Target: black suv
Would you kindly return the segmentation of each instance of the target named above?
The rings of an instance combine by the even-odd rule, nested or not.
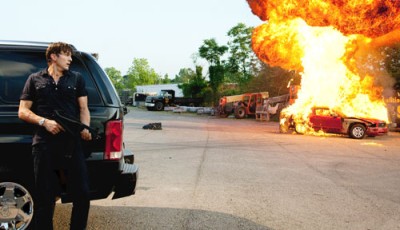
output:
[[[0,41],[0,152],[0,229],[24,229],[28,227],[34,214],[33,208],[35,201],[33,186],[33,167],[31,151],[31,144],[34,126],[21,121],[18,117],[19,98],[26,80],[30,74],[47,67],[45,56],[45,51],[49,43],[7,41]],[[92,199],[100,199],[107,198],[113,192],[113,199],[133,195],[135,191],[138,174],[138,168],[134,163],[134,156],[132,152],[124,148],[123,137],[123,119],[128,110],[121,103],[116,91],[108,77],[97,63],[93,55],[74,49],[73,60],[70,69],[81,73],[85,80],[88,93],[88,101],[91,118],[91,127],[98,130],[100,138],[86,143],[84,147],[86,151],[90,153],[87,162],[89,172],[91,196]],[[71,202],[69,195],[64,191],[61,195],[61,203]]]

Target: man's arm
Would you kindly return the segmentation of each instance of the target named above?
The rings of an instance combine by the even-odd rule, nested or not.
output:
[[[29,123],[35,124],[39,124],[39,121],[43,119],[43,118],[37,115],[31,111],[31,109],[33,102],[31,101],[25,100],[21,100],[20,103],[18,113],[18,117],[22,120]]]
[[[47,131],[53,134],[56,134],[64,130],[61,125],[60,125],[56,122],[54,120],[50,120],[43,117],[39,116],[33,112],[32,112],[31,108],[33,104],[33,102],[28,100],[20,100],[20,103],[18,113],[18,117],[22,120],[29,123],[38,125],[41,120],[45,119],[43,124],[42,125]]]
[[[87,96],[81,96],[83,97],[78,97],[78,101],[80,112],[80,119],[81,123],[86,124],[84,125],[90,126],[90,113],[88,107],[88,101]],[[89,130],[85,129],[83,131],[82,129],[81,135],[82,139],[87,140],[91,140],[92,138],[90,133]]]

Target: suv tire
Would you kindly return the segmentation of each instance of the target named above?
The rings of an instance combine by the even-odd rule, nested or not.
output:
[[[0,211],[0,229],[27,229],[28,226],[32,227],[32,223],[30,226],[34,213],[34,201],[32,193],[32,189],[21,181],[14,178],[10,176],[6,175],[0,173],[0,177],[2,178],[4,182],[0,182],[0,202],[1,206]]]

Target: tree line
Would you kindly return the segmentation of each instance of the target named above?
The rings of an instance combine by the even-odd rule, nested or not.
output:
[[[126,75],[122,75],[121,72],[113,67],[104,68],[113,83],[116,89],[120,92],[125,89],[130,89],[134,91],[137,85],[147,85],[177,83],[182,90],[185,97],[203,97],[207,105],[215,105],[221,96],[241,94],[247,92],[258,92],[267,91],[271,97],[280,95],[287,94],[288,90],[287,86],[290,81],[295,84],[299,84],[300,80],[300,75],[296,72],[283,69],[279,67],[272,67],[267,64],[261,62],[254,53],[251,47],[251,37],[254,28],[247,26],[243,23],[239,23],[227,32],[228,40],[227,44],[220,44],[213,38],[205,39],[195,54],[194,58],[200,58],[208,62],[207,70],[203,71],[204,67],[195,63],[193,68],[181,68],[178,74],[172,79],[167,75],[162,76],[153,69],[145,58],[134,58],[131,66],[128,70]],[[390,75],[400,82],[400,46],[395,46],[387,50],[386,64],[387,69]],[[205,76],[202,72],[206,72]]]
[[[104,68],[113,83],[116,89],[120,92],[125,89],[135,90],[136,85],[145,85],[177,83],[182,90],[185,97],[203,97],[205,102],[209,105],[215,104],[221,96],[240,94],[247,92],[255,92],[268,91],[271,96],[283,94],[287,93],[286,85],[295,73],[276,67],[271,67],[259,61],[252,50],[251,45],[251,36],[254,28],[247,26],[243,23],[238,23],[227,32],[228,40],[227,44],[219,44],[215,38],[204,39],[202,44],[197,50],[194,56],[195,59],[200,58],[204,60],[208,63],[207,69],[203,71],[204,67],[195,63],[193,68],[181,68],[178,74],[172,79],[167,75],[162,76],[156,72],[145,58],[134,58],[131,66],[127,71],[126,75],[122,75],[120,71],[113,67]]]

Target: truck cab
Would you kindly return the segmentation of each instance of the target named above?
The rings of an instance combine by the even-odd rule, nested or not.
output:
[[[168,105],[174,104],[175,98],[175,91],[173,90],[162,90],[155,96],[147,96],[146,99],[145,105],[149,111],[156,110],[156,111],[160,111],[164,110],[164,107]]]
[[[169,89],[164,89],[159,92],[157,96],[150,96],[146,97],[146,100],[145,105],[149,111],[163,111],[166,106],[191,106],[189,107],[197,106],[201,105],[203,102],[203,98],[198,98],[180,97],[176,97],[176,93],[175,90]]]

